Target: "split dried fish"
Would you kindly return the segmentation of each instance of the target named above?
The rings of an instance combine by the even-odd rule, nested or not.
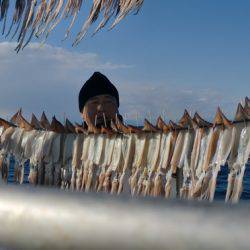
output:
[[[22,184],[24,173],[24,164],[28,159],[30,163],[29,181],[35,185],[51,185],[67,189],[71,186],[71,189],[90,191],[103,191],[113,194],[129,193],[133,195],[176,197],[184,199],[201,199],[213,200],[216,187],[216,182],[221,166],[228,163],[230,171],[226,197],[226,201],[235,202],[239,201],[243,187],[243,178],[250,151],[250,129],[248,117],[245,108],[248,104],[238,106],[234,122],[229,121],[219,108],[212,124],[205,121],[196,113],[192,119],[186,110],[178,125],[172,122],[167,125],[159,118],[155,127],[146,120],[142,129],[131,125],[125,126],[121,121],[111,122],[111,128],[101,128],[91,127],[87,130],[79,125],[75,126],[66,119],[65,127],[53,116],[51,124],[43,112],[40,122],[33,114],[30,124],[25,120],[20,109],[13,117],[10,122],[0,118],[0,169],[5,182],[8,177],[8,170],[10,162],[15,160],[14,180]]]

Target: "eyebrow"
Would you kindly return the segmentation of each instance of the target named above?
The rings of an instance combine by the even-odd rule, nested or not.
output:
[[[90,102],[93,101],[97,101],[99,99],[96,97],[94,97],[89,100]]]
[[[103,95],[103,97],[113,98],[113,96],[109,95]]]
[[[103,95],[104,98],[108,98],[112,100],[116,100],[115,99],[113,96],[107,95]],[[90,102],[93,101],[97,101],[100,99],[98,97],[94,97],[89,100]]]

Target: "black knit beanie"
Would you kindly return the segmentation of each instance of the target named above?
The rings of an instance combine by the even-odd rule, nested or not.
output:
[[[115,86],[110,82],[108,78],[99,72],[95,72],[90,78],[91,79],[87,80],[81,89],[79,95],[79,111],[82,112],[85,105],[87,101],[91,98],[95,96],[107,94],[112,96],[116,98],[118,106],[119,108],[119,94]]]

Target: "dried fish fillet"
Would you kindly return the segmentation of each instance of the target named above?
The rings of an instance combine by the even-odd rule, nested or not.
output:
[[[171,196],[172,190],[172,174],[176,174],[176,172],[178,165],[179,165],[183,147],[184,143],[185,136],[186,132],[184,131],[180,131],[177,137],[174,150],[173,155],[171,159],[170,168],[167,173],[166,176],[165,195],[166,198],[168,198]]]
[[[128,182],[129,184],[129,176],[131,175],[131,171],[130,171],[133,160],[133,158],[135,147],[135,138],[134,136],[130,134],[131,135],[123,135],[122,146],[122,153],[124,161],[124,163],[122,167],[121,173],[118,183],[119,181],[118,194],[120,194],[123,190],[123,193],[129,193],[130,188],[129,187]]]
[[[232,127],[229,127],[222,131],[218,140],[217,148],[214,157],[212,164],[212,178],[210,182],[209,199],[209,200],[213,202],[216,185],[217,176],[221,166],[225,165],[227,159],[231,151],[233,145],[234,137],[233,133],[234,131]]]
[[[244,127],[241,133],[239,146],[237,159],[233,167],[236,171],[236,176],[234,181],[233,190],[232,194],[231,201],[235,203],[239,201],[242,190],[242,184],[245,170],[245,166],[249,158],[250,154],[250,126]]]
[[[82,149],[83,145],[84,135],[80,134],[78,134],[74,142],[73,147],[72,165],[72,172],[71,185],[71,189],[73,190],[77,188],[77,185],[79,189],[79,176],[77,179],[77,173],[80,169],[81,171],[81,161]]]
[[[62,167],[63,171],[62,176],[62,187],[67,189],[70,187],[72,174],[72,165],[73,150],[72,152],[73,144],[74,142],[76,137],[75,134],[66,134],[64,139],[62,157]]]
[[[147,152],[148,143],[147,138],[147,134],[145,133],[141,135],[133,134],[134,138],[135,136],[134,142],[135,140],[135,152],[133,161],[132,166],[132,173],[130,179],[131,194],[134,195],[135,195],[137,187],[139,181],[138,179],[139,175],[142,170],[141,166],[145,166],[145,156]],[[143,175],[144,174],[141,174],[141,178]]]
[[[148,145],[146,159],[146,167],[145,165],[147,172],[147,178],[144,182],[143,195],[145,196],[150,194],[153,188],[153,179],[157,166],[159,160],[159,156],[161,143],[161,133],[155,133],[153,134],[148,134]]]

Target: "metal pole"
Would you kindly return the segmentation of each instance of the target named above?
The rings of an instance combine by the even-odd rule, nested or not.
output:
[[[83,249],[179,249],[245,249],[249,247],[250,222],[249,211],[250,205],[246,203],[232,206],[223,203],[183,202],[160,199],[142,199],[91,194],[75,193],[43,188],[20,187],[6,188],[1,185],[0,194],[0,247],[15,248],[66,249],[64,248]]]

